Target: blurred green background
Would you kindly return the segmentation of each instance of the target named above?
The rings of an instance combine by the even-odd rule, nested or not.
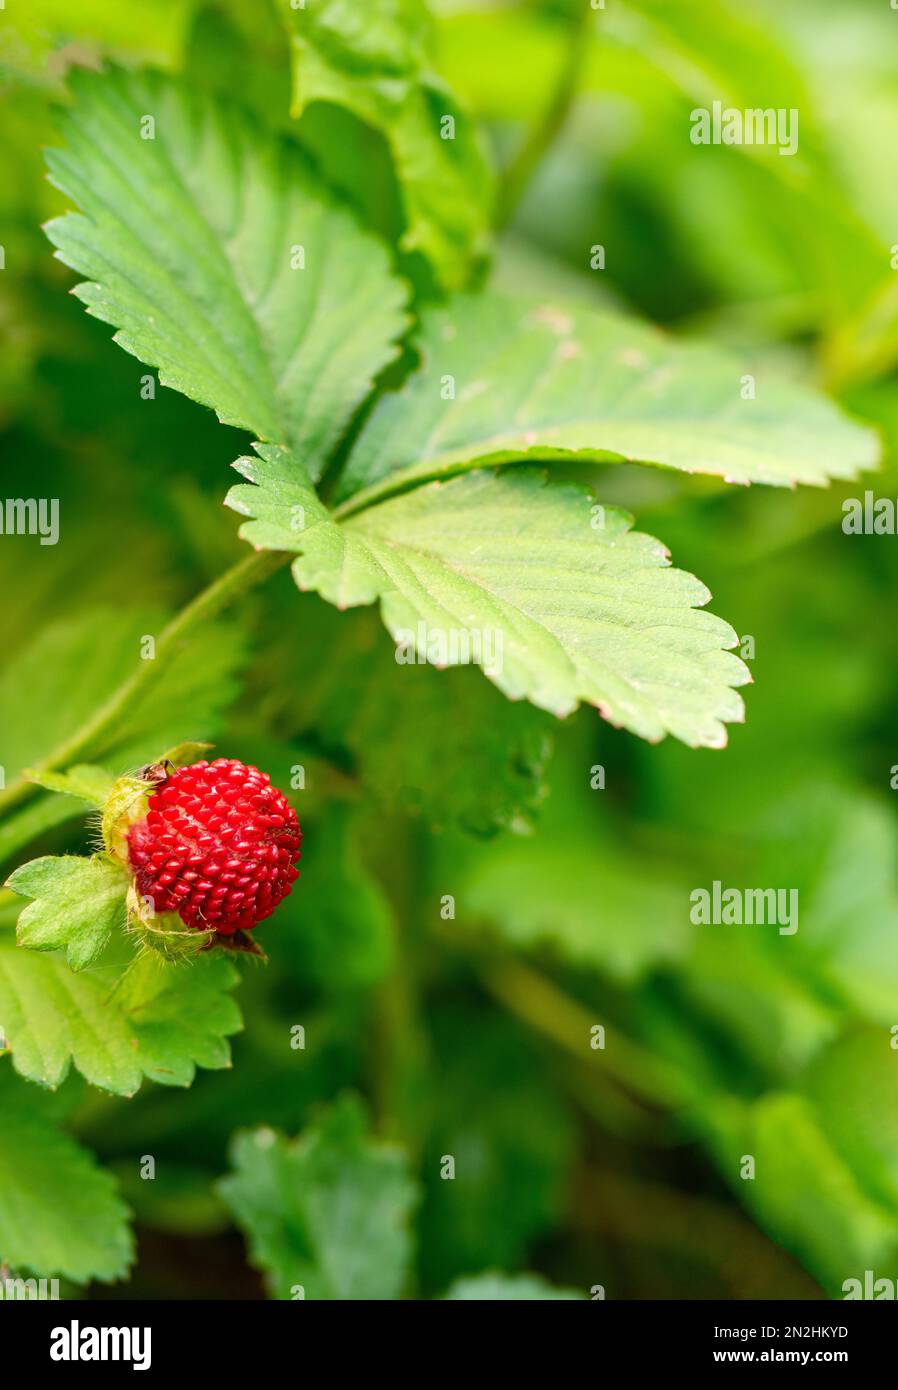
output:
[[[134,1101],[112,1100],[71,1078],[51,1104],[118,1180],[137,1217],[138,1260],[130,1283],[95,1288],[100,1297],[260,1297],[264,1287],[216,1190],[234,1131],[261,1123],[295,1135],[345,1088],[365,1096],[376,1129],[405,1146],[421,1184],[413,1292],[434,1297],[459,1276],[489,1269],[536,1270],[554,1283],[619,1298],[820,1298],[867,1269],[898,1278],[898,948],[896,735],[898,539],[842,533],[845,496],[898,496],[898,278],[889,249],[898,241],[898,15],[885,2],[608,0],[591,30],[579,26],[581,0],[506,4],[445,0],[434,6],[440,71],[482,123],[496,163],[506,165],[543,112],[567,63],[578,72],[574,105],[494,251],[495,275],[509,288],[559,288],[737,348],[748,366],[819,384],[883,433],[883,472],[824,490],[744,489],[635,466],[579,469],[713,589],[712,609],[737,627],[756,682],[746,690],[747,718],[723,752],[644,744],[585,711],[563,723],[505,700],[475,672],[397,666],[375,612],[338,613],[278,575],[211,630],[184,693],[158,714],[159,735],[214,737],[219,753],[258,763],[286,790],[297,763],[306,767],[306,789],[291,792],[306,835],[300,885],[263,933],[270,964],[243,969],[233,1071],[200,1072],[189,1093],[146,1086]],[[84,314],[39,228],[63,204],[42,175],[67,67],[112,57],[180,70],[253,103],[273,125],[290,124],[286,42],[267,3],[29,3],[28,24],[9,0],[0,19],[0,224],[2,228],[0,406],[5,495],[60,498],[60,544],[4,536],[1,710],[7,776],[33,757],[35,730],[89,708],[121,678],[118,649],[241,557],[235,520],[221,505],[241,439],[172,391],[140,399],[142,368]],[[395,234],[396,197],[380,140],[346,115],[336,144],[314,107],[298,131],[388,234]],[[799,887],[800,931],[690,925],[688,893],[712,882]],[[689,144],[689,111],[711,103],[799,108],[800,152]],[[0,830],[5,873],[27,856],[89,847],[92,832],[46,804]],[[141,1155],[157,1157],[157,1180],[139,1180]],[[455,1154],[461,1176],[440,1180],[443,1154]],[[288,1046],[297,1022],[311,1040],[303,1052]],[[605,246],[605,270],[589,269],[593,245]],[[590,1049],[589,1029],[604,1025],[606,1048]],[[756,1157],[754,1180],[739,1177],[743,1154]],[[143,744],[122,736],[122,767]],[[13,928],[13,908],[4,900],[0,934]]]

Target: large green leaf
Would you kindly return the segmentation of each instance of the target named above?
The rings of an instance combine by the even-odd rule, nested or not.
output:
[[[387,253],[328,192],[296,144],[261,130],[233,103],[224,104],[155,73],[73,74],[76,104],[62,119],[68,147],[48,153],[51,178],[83,211],[50,221],[46,229],[64,262],[90,278],[75,290],[93,315],[117,327],[116,342],[159,371],[160,381],[213,408],[221,420],[277,442],[289,442],[316,477],[378,371],[392,358],[404,324],[405,288],[391,273]],[[154,138],[143,138],[152,119]]]
[[[408,1219],[417,1194],[403,1152],[367,1138],[364,1113],[357,1100],[345,1096],[299,1139],[290,1142],[267,1129],[236,1135],[232,1150],[233,1174],[223,1179],[218,1188],[248,1239],[252,1261],[264,1270],[273,1295],[280,1298],[384,1300],[399,1297],[410,1265],[411,1249]]]
[[[6,1038],[16,1070],[27,1079],[55,1088],[64,1080],[72,1064],[96,1087],[121,1095],[134,1095],[145,1076],[161,1084],[188,1086],[198,1066],[215,1069],[230,1065],[227,1037],[241,1028],[240,1014],[229,992],[239,978],[233,964],[219,954],[206,956],[187,967],[167,964],[149,952],[135,960],[123,975],[119,959],[75,975],[60,956],[39,954],[0,944],[0,1031]]]
[[[850,478],[875,463],[879,452],[875,435],[848,420],[826,399],[764,373],[758,376],[755,399],[743,399],[742,377],[754,369],[713,347],[678,343],[636,320],[561,303],[527,303],[498,292],[463,296],[426,314],[419,341],[422,368],[399,392],[383,398],[369,419],[346,467],[337,501],[361,492],[366,499],[420,478],[444,477],[483,464],[511,463],[523,459],[635,460],[744,483],[823,484],[830,478]]]
[[[286,0],[278,0],[290,34],[294,73],[294,114],[298,116],[316,101],[344,107],[384,135],[390,146],[404,202],[406,225],[402,249],[421,251],[433,264],[440,280],[446,287],[457,288],[465,282],[473,258],[484,251],[489,225],[491,181],[474,124],[433,69],[428,53],[429,17],[422,0],[369,0],[362,8],[352,0],[321,0],[299,7]]]
[[[67,962],[75,970],[82,969],[100,956],[115,928],[125,924],[125,899],[129,880],[122,869],[104,855],[89,859],[78,856],[46,856],[21,866],[7,881],[7,887],[34,900],[18,915],[17,940],[22,947],[41,950],[65,950]]]
[[[427,485],[339,521],[323,508],[287,451],[262,447],[258,458],[237,465],[257,486],[236,485],[227,503],[252,519],[240,531],[253,545],[302,551],[293,572],[300,589],[314,589],[340,608],[381,600],[382,617],[396,641],[442,665],[478,664],[507,696],[529,700],[563,717],[583,701],[594,705],[610,720],[655,741],[670,732],[689,744],[719,747],[726,742],[725,722],[743,718],[742,700],[731,687],[750,679],[742,662],[727,650],[738,640],[727,624],[701,609],[711,596],[695,577],[669,567],[665,549],[653,538],[631,531],[631,519],[618,509],[597,507],[590,493],[575,484],[552,483],[534,469],[496,475],[484,471]]]
[[[83,1284],[92,1278],[107,1281],[123,1277],[134,1255],[128,1223],[128,1212],[119,1195],[115,1179],[98,1168],[92,1156],[59,1130],[45,1113],[39,1098],[11,1076],[0,1073],[0,1107],[4,1119],[0,1128],[0,1267],[39,1278],[64,1277]]]

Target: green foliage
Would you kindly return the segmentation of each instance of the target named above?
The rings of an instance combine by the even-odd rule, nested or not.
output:
[[[60,957],[25,952],[0,943],[0,1017],[15,1069],[27,1079],[55,1088],[65,1079],[72,1064],[91,1084],[117,1095],[134,1096],[145,1076],[163,1085],[190,1086],[197,1067],[220,1068],[231,1065],[227,1038],[241,1027],[240,1014],[229,992],[239,979],[232,963],[219,957],[201,959],[189,969],[167,964],[148,954],[125,966],[121,958],[101,961],[90,970],[75,975]]]
[[[400,244],[405,251],[418,251],[430,260],[442,285],[455,289],[467,280],[471,263],[485,253],[490,221],[491,178],[475,125],[434,70],[429,52],[432,22],[423,0],[373,0],[362,13],[350,0],[320,0],[307,7],[290,6],[290,0],[278,0],[290,36],[294,86],[293,114],[298,117],[312,104],[322,102],[345,108],[382,133],[389,142],[403,198],[406,226]]]
[[[531,953],[546,949],[560,959],[631,986],[654,970],[681,959],[690,947],[693,931],[682,909],[687,892],[674,875],[659,868],[648,879],[640,871],[639,851],[616,840],[613,828],[584,794],[593,771],[583,768],[581,789],[564,782],[563,797],[551,796],[540,822],[540,834],[532,838],[508,837],[485,849],[458,846],[455,851],[460,861],[459,894],[466,922],[492,924],[511,945]]]
[[[888,6],[620,0],[593,20],[581,4],[317,0],[147,0],[138,19],[113,0],[8,4],[0,21],[2,230],[0,420],[8,495],[59,500],[59,545],[0,527],[4,669],[0,688],[0,1024],[0,1268],[73,1281],[130,1279],[134,1296],[232,1298],[266,1289],[277,1298],[583,1299],[599,1278],[610,1297],[839,1297],[846,1277],[894,1276],[898,1245],[894,1022],[898,931],[895,861],[895,538],[843,534],[842,501],[865,490],[896,497],[898,311],[893,264],[897,92]],[[123,925],[126,878],[96,854],[96,815],[114,780],[148,762],[202,758],[209,744],[268,771],[297,809],[304,831],[300,881],[258,935],[266,962],[217,947],[178,967],[139,953]],[[690,892],[713,882],[797,892],[799,931],[690,921]],[[799,147],[691,143],[692,111],[712,103],[799,111]],[[439,640],[500,632],[502,663]],[[136,1267],[121,1191],[146,1235]],[[220,506],[226,467],[237,453],[242,480]],[[882,477],[854,482],[883,453]]]
[[[8,782],[23,772],[48,787],[46,773],[36,777],[27,770],[53,753],[106,701],[126,673],[138,668],[144,637],[158,637],[166,621],[161,611],[125,608],[99,609],[50,623],[15,655],[0,677],[0,723],[4,731],[5,773]],[[246,658],[246,641],[232,624],[209,624],[173,661],[170,678],[150,686],[94,752],[104,757],[107,778],[159,756],[159,751],[189,735],[214,734],[221,726],[223,711],[238,692],[236,674]],[[85,774],[84,766],[69,769],[64,786],[56,782],[51,789],[70,794],[40,800],[10,815],[0,827],[0,860],[4,860],[45,830],[85,811],[70,796],[96,801],[102,787],[102,770]]]
[[[449,1278],[496,1263],[517,1267],[534,1241],[552,1229],[560,1214],[574,1141],[570,1117],[539,1055],[504,1018],[484,1019],[472,1010],[447,1009],[433,1021],[433,1080],[439,1096],[424,1154],[425,1189],[420,1218],[421,1267],[424,1279],[435,1293]],[[444,1176],[446,1155],[455,1163],[451,1180]]]
[[[724,722],[743,718],[742,701],[729,687],[749,679],[743,664],[727,652],[737,637],[727,625],[700,610],[710,595],[691,575],[667,568],[667,554],[655,539],[630,531],[631,519],[618,509],[597,507],[589,493],[573,485],[551,484],[535,470],[500,476],[480,471],[446,484],[432,483],[336,522],[296,479],[296,461],[284,451],[261,448],[261,464],[241,461],[240,469],[254,480],[255,488],[238,485],[227,498],[232,507],[255,518],[240,531],[253,544],[302,552],[292,571],[300,589],[314,589],[341,609],[380,600],[382,614],[394,640],[438,665],[476,663],[512,699],[524,698],[561,716],[583,701],[596,705],[608,719],[656,741],[670,731],[689,744],[719,746],[725,742]],[[481,634],[480,653],[471,643],[430,652],[428,633]],[[305,529],[297,533],[289,521],[302,508]]]
[[[368,803],[391,813],[401,809],[438,829],[458,824],[474,835],[489,835],[500,827],[522,831],[532,827],[543,800],[546,765],[551,755],[554,724],[551,717],[525,702],[510,703],[475,670],[458,666],[439,673],[427,663],[399,664],[372,614],[362,610],[350,616],[309,600],[303,607],[303,629],[309,640],[327,649],[328,659],[311,672],[303,650],[292,648],[280,677],[291,689],[288,717],[303,731],[322,742],[334,758],[352,769]]]
[[[805,1090],[818,1110],[828,1139],[874,1199],[896,1216],[898,1212],[898,1111],[895,1104],[896,1087],[893,1039],[882,1030],[867,1028],[849,1035],[815,1059],[804,1079]]]
[[[4,34],[4,59],[47,81],[46,61],[60,48],[74,41],[85,43],[95,51],[139,56],[149,62],[169,62],[181,56],[195,0],[146,0],[144,22],[136,32],[132,19],[112,0],[86,0],[75,17],[65,0],[30,0],[29,5],[11,7],[4,24],[11,24],[11,33]]]
[[[262,132],[234,106],[195,95],[159,76],[110,72],[73,78],[78,101],[62,122],[68,148],[47,154],[52,179],[83,211],[51,222],[46,229],[65,263],[92,278],[76,291],[91,314],[115,326],[117,343],[159,371],[159,381],[214,409],[221,420],[277,442],[288,442],[315,477],[378,373],[395,353],[394,341],[403,330],[405,290],[390,271],[385,251],[330,196],[295,145]],[[141,131],[145,112],[156,122],[152,139]]]
[[[374,1142],[366,1136],[364,1110],[354,1098],[344,1096],[300,1139],[290,1142],[266,1129],[237,1136],[232,1150],[233,1174],[220,1182],[219,1192],[247,1235],[252,1261],[264,1270],[272,1295],[279,1298],[350,1299],[388,1299],[398,1297],[407,1276],[412,1250],[407,1220],[415,1201],[415,1187],[403,1155],[395,1148]]]
[[[133,609],[127,606],[87,612],[78,618],[50,623],[6,665],[0,685],[0,720],[3,724],[7,779],[43,758],[77,729],[115,689],[123,671],[137,667],[144,636],[158,637],[166,618],[161,611]],[[100,749],[116,771],[152,757],[190,732],[217,731],[222,712],[239,688],[234,676],[244,657],[244,643],[231,624],[206,627],[176,659],[170,679],[150,687]]]
[[[7,881],[7,887],[34,900],[20,914],[17,925],[18,945],[39,950],[64,950],[67,962],[75,971],[94,963],[103,952],[114,929],[124,924],[127,875],[102,855],[92,859],[72,856],[34,860],[15,871]]]
[[[763,819],[763,864],[769,878],[794,883],[810,932],[799,932],[794,970],[824,999],[836,998],[846,1007],[888,1027],[894,1020],[894,1001],[898,980],[898,875],[895,863],[893,818],[879,800],[824,783],[785,799],[783,804]]]
[[[483,293],[463,297],[427,314],[419,340],[422,368],[399,394],[386,396],[370,419],[346,469],[338,496],[345,499],[361,489],[404,486],[413,479],[442,477],[484,464],[504,464],[526,459],[636,460],[690,472],[709,473],[737,483],[824,484],[829,477],[850,477],[875,464],[879,452],[874,434],[847,420],[827,402],[807,391],[764,377],[757,384],[757,397],[742,394],[742,377],[747,368],[723,352],[703,346],[675,344],[637,321],[568,303]],[[451,378],[455,396],[447,400],[445,382]]]
[[[347,805],[334,802],[325,816],[305,829],[317,845],[315,872],[303,886],[303,895],[293,894],[277,917],[279,946],[288,954],[298,977],[335,995],[374,985],[388,973],[395,962],[395,927],[389,902],[376,879],[368,872],[359,852],[359,835]]]
[[[873,438],[812,397],[774,387],[758,403],[737,393],[736,371],[708,352],[681,350],[678,363],[646,331],[583,315],[482,294],[436,315],[423,332],[432,361],[407,389],[376,410],[345,472],[343,493],[353,514],[341,528],[311,487],[400,329],[388,313],[359,331],[368,293],[393,306],[385,260],[315,182],[299,181],[284,149],[203,99],[190,100],[172,84],[115,75],[80,82],[80,101],[68,123],[69,149],[50,158],[54,179],[87,213],[51,223],[47,230],[69,264],[97,277],[78,291],[93,313],[116,324],[121,345],[162,369],[162,379],[280,447],[260,446],[260,463],[239,465],[267,496],[232,490],[229,503],[256,520],[241,533],[256,545],[302,552],[293,572],[301,589],[314,589],[342,608],[380,599],[389,630],[444,629],[447,618],[484,633],[491,621],[508,637],[509,660],[488,672],[506,693],[565,715],[582,699],[597,705],[608,718],[654,740],[671,731],[690,745],[722,746],[725,722],[740,718],[743,708],[728,686],[746,679],[740,663],[720,653],[736,636],[719,622],[678,613],[664,650],[654,646],[674,575],[661,590],[642,574],[640,611],[633,612],[631,561],[653,567],[667,556],[655,542],[635,535],[621,545],[627,521],[602,507],[598,538],[586,533],[586,502],[529,478],[476,477],[444,489],[426,488],[358,513],[357,488],[367,500],[398,457],[406,461],[389,488],[483,462],[506,463],[530,454],[641,458],[723,475],[732,481],[823,482],[828,475],[849,476],[876,458]],[[145,239],[150,219],[124,218],[125,189],[97,129],[115,146],[137,151],[144,186],[169,170],[170,225],[190,225],[205,251],[174,241],[161,258]],[[379,44],[338,5],[299,33],[305,59],[315,32],[331,58],[347,59],[341,19],[364,64],[383,55]],[[314,293],[306,292],[305,262],[291,265],[285,228],[301,217],[320,227]],[[507,578],[512,557],[520,564],[524,514],[540,527],[523,598]],[[212,349],[201,362],[181,326],[194,312],[202,322],[212,302]],[[244,217],[235,186],[242,177],[261,183],[259,222]],[[323,279],[323,248],[336,234],[348,238],[335,282]],[[342,371],[335,372],[332,297],[354,326],[348,337],[338,321]],[[158,106],[161,139],[141,139],[141,108]],[[363,254],[379,267],[373,281],[347,281],[346,266],[361,267]],[[706,590],[687,581],[678,601],[684,610],[707,602]],[[454,393],[456,372],[470,372],[473,339],[482,375]],[[593,571],[593,585],[582,593],[563,571],[571,565]],[[354,392],[348,402],[320,385],[324,368]],[[594,364],[611,354],[601,401],[594,400]],[[570,607],[556,612],[555,590],[568,583]],[[629,599],[607,586],[611,567]],[[637,640],[640,624],[652,635],[653,651]],[[713,438],[714,416],[722,416],[725,438]],[[621,398],[640,418],[619,417]],[[457,664],[459,657],[430,657],[437,665]],[[433,352],[446,347],[451,373]],[[223,150],[233,163],[223,179]]]
[[[754,1157],[758,1178],[744,1182],[744,1199],[755,1216],[771,1235],[810,1267],[832,1295],[839,1293],[845,1278],[862,1276],[865,1269],[886,1269],[898,1256],[898,1229],[894,1216],[871,1199],[855,1172],[844,1162],[828,1135],[825,1115],[819,1114],[803,1096],[772,1092],[740,1114],[726,1115],[723,1122],[726,1135],[721,1160],[731,1182],[738,1181],[740,1154]],[[717,1118],[709,1107],[711,1123]]]
[[[77,764],[64,773],[40,770],[24,769],[23,776],[29,781],[47,790],[75,797],[95,807],[101,806],[106,799],[114,781],[111,775],[100,767],[87,764]]]
[[[0,1075],[0,1098],[4,1120],[0,1130],[0,1264],[16,1276],[46,1278],[61,1276],[79,1283],[94,1278],[107,1282],[123,1278],[133,1259],[133,1245],[128,1226],[128,1213],[112,1177],[99,1168],[93,1156],[63,1133],[23,1084],[13,1081],[6,1068]]]

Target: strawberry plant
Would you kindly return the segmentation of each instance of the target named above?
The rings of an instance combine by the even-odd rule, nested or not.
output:
[[[675,20],[651,0],[627,0],[606,16],[582,0],[505,9],[404,0],[155,2],[139,25],[110,3],[75,18],[45,0],[4,12],[3,312],[16,348],[0,377],[0,418],[12,462],[0,561],[13,588],[0,693],[0,850],[7,872],[0,907],[0,1264],[11,1273],[181,1297],[176,1251],[191,1240],[208,1253],[206,1296],[544,1298],[706,1291],[728,1297],[830,1290],[898,1245],[898,1149],[872,1118],[893,1086],[888,1060],[898,962],[885,709],[893,692],[884,594],[893,559],[845,551],[838,506],[895,435],[894,342],[876,163],[846,179],[835,134],[807,95],[826,62],[797,20],[797,52],[766,26],[711,0]],[[690,145],[688,109],[713,80],[738,107],[754,73],[775,107],[804,103],[800,169],[778,151]],[[803,916],[794,943],[759,925],[703,927],[690,914],[690,891],[729,878],[798,892]],[[675,1135],[701,1197],[690,1196],[663,1154]],[[847,642],[858,611],[874,613],[878,641]],[[58,546],[43,513],[27,490],[57,502]],[[725,1252],[743,1251],[746,1286],[733,1286]],[[842,1107],[853,1066],[866,1077],[863,1096]],[[244,1232],[247,1258],[232,1259],[231,1225]],[[616,1263],[616,1241],[644,1253]]]

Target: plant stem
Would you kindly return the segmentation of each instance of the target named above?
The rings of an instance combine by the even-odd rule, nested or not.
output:
[[[504,172],[498,193],[495,223],[497,231],[503,229],[511,219],[526,187],[544,156],[563,128],[572,107],[588,46],[588,32],[594,13],[588,0],[579,0],[580,12],[571,22],[565,51],[556,83],[545,110]]]
[[[688,1103],[690,1093],[678,1071],[620,1034],[614,1029],[607,1048],[593,1051],[590,1046],[591,1029],[597,1021],[584,1006],[567,995],[552,982],[530,967],[512,958],[504,958],[499,962],[481,967],[480,978],[491,994],[511,1012],[549,1038],[582,1064],[594,1060],[623,1088],[646,1104],[668,1109]]]
[[[376,1128],[385,1137],[399,1140],[417,1162],[426,1126],[421,1123],[421,1114],[426,1114],[431,1060],[431,1044],[421,1000],[420,940],[412,932],[420,879],[415,873],[390,874],[390,898],[393,911],[394,963],[390,973],[380,984],[373,998],[373,1042],[370,1073]],[[378,845],[390,845],[390,862],[418,866],[422,862],[418,830],[401,816],[393,815],[380,822]]]
[[[154,660],[139,660],[136,668],[80,728],[55,748],[35,769],[42,772],[64,769],[83,756],[100,754],[108,744],[110,735],[128,711],[161,677],[184,647],[186,638],[200,624],[216,615],[238,597],[265,579],[293,558],[289,552],[259,551],[240,561],[222,574],[180,611],[163,630],[156,644]],[[0,796],[0,813],[6,812],[36,792],[38,788],[19,777]]]
[[[728,1287],[725,1297],[758,1299],[775,1296],[779,1298],[808,1299],[824,1297],[818,1285],[783,1251],[769,1241],[751,1222],[723,1201],[672,1188],[623,1171],[588,1167],[581,1172],[576,1182],[574,1199],[583,1229],[600,1240],[645,1247],[661,1257],[669,1256],[679,1262],[685,1254],[700,1260]]]

